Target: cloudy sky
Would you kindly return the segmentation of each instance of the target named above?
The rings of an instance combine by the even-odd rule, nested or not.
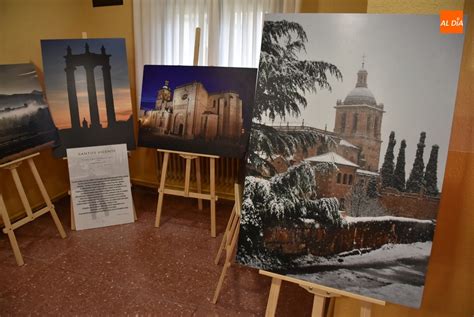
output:
[[[395,131],[397,142],[395,150],[396,157],[401,139],[405,139],[407,143],[406,156],[407,178],[412,167],[420,132],[424,130],[427,134],[424,160],[426,165],[432,144],[439,144],[438,174],[439,184],[442,184],[451,128],[463,42],[463,35],[453,34],[439,34],[439,17],[435,15],[400,15],[332,14],[310,15],[301,14],[297,15],[276,15],[266,16],[267,20],[279,20],[284,19],[298,22],[304,29],[308,37],[306,52],[302,52],[301,59],[320,60],[335,64],[343,73],[343,81],[331,80],[333,92],[321,91],[314,95],[307,95],[308,105],[300,118],[287,118],[290,123],[300,123],[303,117],[305,124],[320,128],[327,127],[331,132],[334,128],[336,99],[344,99],[350,90],[355,87],[357,72],[361,67],[362,56],[366,55],[365,68],[368,72],[368,86],[374,95],[378,103],[383,103],[386,111],[382,123],[382,147],[380,164],[382,164],[390,131]],[[280,124],[278,119],[274,124]]]
[[[72,54],[80,54],[84,53],[85,43],[89,44],[91,52],[100,54],[100,49],[102,45],[106,48],[106,52],[111,55],[110,59],[112,83],[116,116],[117,120],[127,120],[132,113],[126,52],[124,39],[77,39],[73,40],[45,40],[41,41],[42,48],[43,64],[46,86],[46,95],[55,123],[59,129],[71,127],[67,89],[65,67],[65,59],[66,51],[68,44],[72,50]],[[77,67],[75,74],[77,95],[79,104],[80,122],[84,118],[90,123],[89,106],[85,71],[83,67]],[[105,106],[105,98],[103,88],[103,79],[101,67],[97,66],[94,71],[100,120],[103,126],[107,126],[107,120]]]
[[[30,93],[34,90],[42,91],[41,89],[36,72],[34,65],[29,63],[23,64],[0,65],[0,94],[7,94],[5,95],[15,94]]]

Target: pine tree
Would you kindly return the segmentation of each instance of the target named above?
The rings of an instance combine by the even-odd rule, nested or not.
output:
[[[377,188],[377,181],[375,177],[373,177],[369,179],[367,186],[367,196],[370,198],[377,198],[379,195]]]
[[[433,145],[431,151],[429,160],[427,164],[425,173],[424,177],[424,181],[426,192],[426,194],[433,196],[438,196],[439,192],[437,185],[437,164],[439,145]]]
[[[417,149],[415,158],[412,169],[410,175],[406,184],[406,192],[419,193],[423,186],[424,166],[423,156],[424,152],[426,133],[421,131],[419,143],[417,145]]]
[[[274,175],[275,171],[271,163],[272,158],[276,155],[288,156],[293,154],[296,144],[307,148],[315,145],[320,136],[312,131],[295,131],[291,133],[285,133],[264,125],[256,123],[267,117],[274,121],[277,117],[283,119],[289,116],[297,117],[301,115],[301,110],[308,105],[305,95],[307,93],[314,93],[323,89],[332,90],[330,79],[342,80],[342,74],[336,65],[323,61],[304,60],[305,44],[308,40],[306,33],[300,24],[284,20],[282,21],[265,21],[263,28],[261,50],[252,125],[247,164],[251,171],[252,175]]]
[[[405,191],[405,155],[406,141],[402,139],[400,146],[393,178],[393,187],[399,190],[400,191]]]
[[[394,148],[396,143],[394,130],[390,134],[389,141],[384,159],[384,162],[381,169],[382,187],[392,187],[393,185],[394,162]]]

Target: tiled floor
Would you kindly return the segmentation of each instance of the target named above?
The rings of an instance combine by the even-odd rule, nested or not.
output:
[[[0,316],[43,315],[71,316],[77,315],[190,316],[263,316],[271,280],[258,274],[256,270],[234,265],[229,270],[218,302],[215,306],[211,301],[222,266],[213,264],[232,205],[231,201],[218,200],[217,210],[218,238],[211,238],[209,231],[209,208],[199,211],[194,200],[165,196],[161,228],[153,228],[157,196],[155,192],[144,188],[135,188],[133,193],[139,221],[132,224],[80,231],[69,231],[69,198],[54,203],[68,236],[65,240],[60,238],[50,216],[45,215],[15,231],[26,263],[23,267],[17,267],[6,235],[0,235]],[[313,297],[295,285],[282,284],[277,316],[301,316],[310,315]]]

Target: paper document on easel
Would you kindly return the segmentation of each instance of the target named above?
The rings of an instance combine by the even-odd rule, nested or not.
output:
[[[71,187],[71,194],[77,230],[95,228],[134,222],[128,163],[127,149],[125,144],[111,145],[81,148],[67,149],[68,162]]]

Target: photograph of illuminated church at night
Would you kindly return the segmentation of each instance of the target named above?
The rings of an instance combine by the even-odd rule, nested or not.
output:
[[[135,148],[132,111],[125,40],[120,38],[112,39],[85,39],[45,40],[41,41],[47,97],[53,118],[58,129],[61,142],[61,146],[54,149],[55,156],[62,157],[66,155],[66,149],[71,148],[126,143],[128,151]]]
[[[243,157],[248,139],[252,104],[254,96],[256,69],[242,68],[204,67],[176,66],[164,66],[146,65],[144,71],[142,95],[139,124],[139,145],[146,147],[216,155],[228,157]]]

